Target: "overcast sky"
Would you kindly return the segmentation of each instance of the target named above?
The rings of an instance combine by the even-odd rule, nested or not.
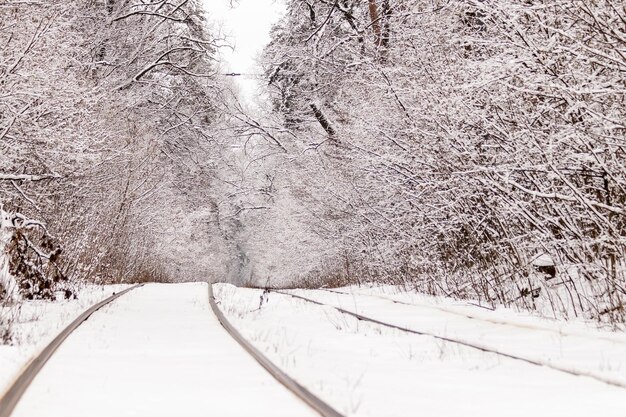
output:
[[[205,8],[214,22],[228,38],[235,49],[221,48],[221,55],[226,65],[226,70],[238,73],[249,74],[256,74],[260,71],[255,62],[256,56],[269,41],[269,31],[271,27],[280,17],[284,11],[284,5],[283,0],[241,0],[233,1],[235,7],[231,9],[229,0],[203,0]],[[256,89],[256,82],[249,76],[236,77],[237,82],[242,90],[244,100],[249,100],[254,96]]]

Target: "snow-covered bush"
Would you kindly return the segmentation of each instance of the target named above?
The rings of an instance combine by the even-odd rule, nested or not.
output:
[[[12,329],[13,321],[12,314],[10,314],[10,307],[5,307],[5,302],[0,300],[0,345],[6,344],[10,343],[13,338],[13,327]]]
[[[19,293],[17,281],[10,271],[10,255],[8,251],[8,247],[12,240],[13,235],[12,231],[13,227],[12,221],[12,217],[9,212],[5,211],[3,206],[0,206],[0,300],[13,300],[19,298]]]
[[[0,287],[3,295],[0,299],[5,299],[9,301],[17,301],[23,298],[28,299],[54,299],[56,291],[62,289],[57,285],[66,279],[59,267],[58,261],[62,251],[49,234],[46,227],[43,223],[29,219],[18,213],[8,212],[0,205]],[[66,287],[63,291],[66,298],[70,297],[73,293]]]

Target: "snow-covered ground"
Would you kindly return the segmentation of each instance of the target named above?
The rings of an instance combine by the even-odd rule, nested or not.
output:
[[[31,358],[48,344],[56,335],[79,315],[94,304],[128,287],[128,285],[108,285],[104,286],[88,285],[77,291],[77,299],[66,300],[61,297],[56,301],[30,301],[23,303],[18,311],[11,307],[0,307],[0,316],[6,317],[11,316],[15,320],[12,326],[13,339],[10,345],[0,345],[0,395],[6,390],[8,386]]]
[[[412,295],[392,296],[373,294],[352,288],[343,294],[324,290],[306,291],[293,291],[309,298],[405,328],[446,338],[488,349],[568,372],[578,373],[626,388],[626,334],[599,331],[593,328],[585,327],[583,323],[569,323],[512,315],[512,311],[480,311],[474,306],[450,306],[450,300],[443,300],[438,304],[436,298],[415,298],[411,301],[398,301]]]
[[[391,287],[288,291],[330,305],[321,306],[274,292],[264,296],[262,290],[239,288],[224,283],[213,287],[219,307],[240,331],[285,372],[347,416],[518,416],[539,415],[560,416],[625,416],[626,389],[615,385],[626,385],[626,334],[599,330],[589,323],[548,320],[505,309],[493,311],[467,303],[397,291]],[[264,371],[222,328],[210,310],[206,283],[189,284],[152,284],[136,289],[98,311],[66,340],[39,374],[16,408],[14,416],[127,416],[136,415],[303,416],[315,414]],[[91,305],[124,287],[85,287],[78,300],[26,303],[18,316],[14,346],[0,346],[0,391],[4,390],[28,360],[74,318]],[[335,306],[402,327],[440,337],[418,335],[358,320],[329,306]],[[502,353],[486,352],[449,341],[456,340]],[[511,358],[507,355],[546,365],[539,366]],[[563,370],[589,375],[575,377]]]
[[[428,336],[416,335],[357,320],[329,307],[320,306],[272,292],[259,309],[262,291],[218,284],[213,287],[220,307],[237,328],[262,351],[294,378],[346,415],[373,416],[524,416],[533,415],[566,416],[623,416],[626,409],[626,389],[599,381],[603,379],[619,384],[626,381],[626,338],[624,334],[598,330],[588,324],[546,320],[507,310],[490,311],[470,304],[409,294],[392,293],[386,288],[342,289],[347,295],[324,291],[298,290],[294,293],[386,322],[443,337],[463,341],[547,365],[539,366]],[[571,375],[547,366],[590,374],[596,378]]]
[[[58,417],[191,416],[314,416],[314,412],[294,395],[276,381],[223,329],[209,307],[207,283],[187,284],[148,284],[124,295],[101,309],[69,336],[34,380],[15,409],[13,417]]]

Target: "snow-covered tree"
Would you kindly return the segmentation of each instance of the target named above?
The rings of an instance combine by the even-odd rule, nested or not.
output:
[[[277,25],[263,58],[274,110],[291,134],[285,136],[311,168],[300,172],[293,168],[290,181],[306,183],[306,193],[299,200],[317,235],[340,244],[351,278],[406,283],[426,291],[549,310],[554,314],[584,315],[607,321],[623,321],[626,278],[623,273],[623,197],[624,81],[624,10],[612,2],[505,2],[341,1],[337,2],[290,0],[285,18]],[[330,268],[321,274],[337,276]]]
[[[11,258],[49,274],[55,273],[73,283],[88,280],[100,282],[140,279],[179,279],[169,265],[168,248],[174,231],[196,227],[192,223],[202,221],[191,214],[192,222],[173,229],[183,211],[191,207],[201,213],[209,204],[208,191],[219,150],[214,138],[221,84],[214,68],[216,40],[206,29],[205,16],[198,1],[162,1],[139,3],[117,0],[88,1],[10,2],[0,5],[0,200],[3,218],[1,258],[10,271],[1,277],[6,291],[16,280],[23,293],[29,273],[22,267],[11,266]],[[178,245],[193,246],[196,251],[212,242],[208,235],[194,241],[179,233]],[[54,285],[46,292],[35,290],[36,296],[54,297]],[[195,279],[209,279],[203,269]]]

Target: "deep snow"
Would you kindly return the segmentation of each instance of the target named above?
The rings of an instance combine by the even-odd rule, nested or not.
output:
[[[18,373],[34,355],[45,347],[59,332],[90,306],[107,297],[128,287],[128,285],[108,285],[104,286],[88,285],[77,290],[77,299],[66,300],[61,297],[55,301],[46,301],[38,300],[25,302],[20,305],[18,310],[15,306],[8,305],[0,308],[0,316],[13,317],[12,331],[14,335],[13,339],[9,345],[0,345],[0,395],[6,390]]]
[[[207,283],[189,284],[150,284],[134,290],[98,311],[66,340],[34,380],[15,410],[13,417],[62,417],[183,416],[302,416],[315,415],[312,411],[283,386],[279,384],[232,339],[221,326],[209,308]]]
[[[340,411],[352,416],[504,416],[623,416],[626,409],[626,390],[586,377],[577,377],[544,367],[540,367],[425,336],[414,335],[357,320],[328,307],[322,307],[272,292],[259,309],[261,291],[217,284],[214,290],[223,310],[243,334],[289,374]],[[457,337],[526,355],[619,379],[623,376],[626,350],[622,334],[598,331],[587,326],[545,321],[525,314],[495,311],[489,318],[499,324],[466,316],[485,316],[486,309],[443,299],[418,306],[395,304],[390,301],[357,293],[342,295],[321,291],[297,290],[296,293],[397,324],[417,327],[448,337]],[[369,293],[385,296],[380,290],[370,289]],[[462,314],[453,314],[447,308]]]

